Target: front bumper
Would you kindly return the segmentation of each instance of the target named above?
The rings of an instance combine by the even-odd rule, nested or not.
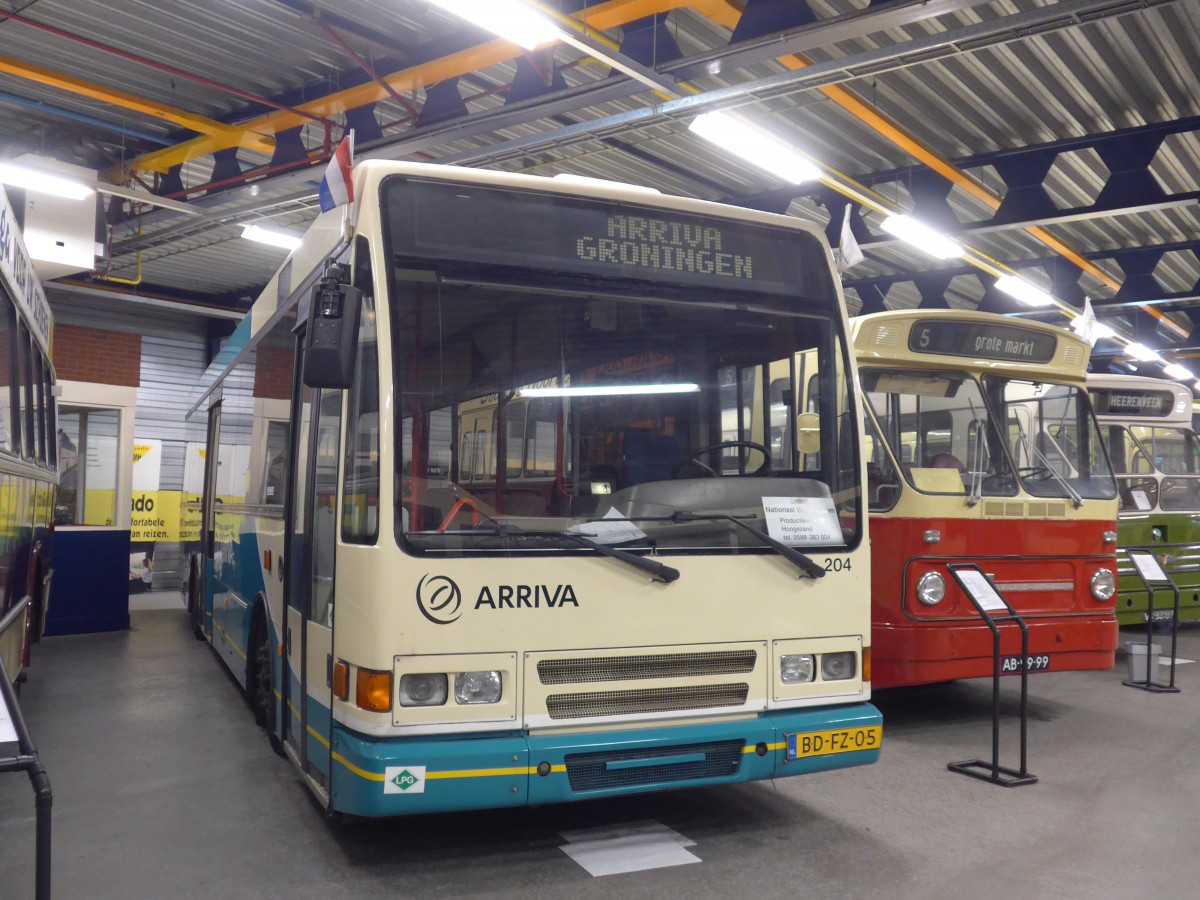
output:
[[[384,816],[542,804],[669,789],[739,783],[872,764],[881,756],[877,739],[871,749],[848,749],[787,760],[788,735],[881,727],[883,717],[870,703],[764,713],[752,719],[604,732],[530,735],[522,732],[476,736],[445,736],[399,739],[368,738],[335,724],[332,744],[331,807],[337,811],[362,816]]]

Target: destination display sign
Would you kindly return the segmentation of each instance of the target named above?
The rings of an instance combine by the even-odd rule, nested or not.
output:
[[[652,206],[531,191],[396,178],[385,183],[384,196],[394,254],[400,258],[445,260],[542,270],[557,274],[690,284],[716,289],[824,298],[832,308],[836,298],[822,242],[813,235],[781,227],[702,216]]]
[[[1058,338],[1053,334],[1014,325],[972,321],[927,319],[914,322],[909,335],[909,349],[914,352],[974,358],[1039,363],[1046,363],[1053,359],[1057,348]]]
[[[36,275],[20,234],[15,216],[2,186],[0,186],[0,280],[15,302],[24,311],[30,326],[30,330],[43,350],[49,353],[50,333],[50,309],[42,287]]]
[[[1171,414],[1175,395],[1168,391],[1094,388],[1089,391],[1095,411],[1099,415],[1119,415],[1133,417],[1159,417]]]

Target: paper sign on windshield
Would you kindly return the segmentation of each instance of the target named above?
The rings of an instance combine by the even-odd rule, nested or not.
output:
[[[615,509],[610,509],[601,520],[573,525],[568,530],[602,544],[618,544],[645,538],[646,534]]]
[[[811,497],[763,497],[763,507],[769,535],[784,544],[791,546],[845,544],[841,525],[834,504],[829,498]]]

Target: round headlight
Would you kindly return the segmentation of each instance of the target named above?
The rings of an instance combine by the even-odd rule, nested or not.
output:
[[[916,590],[917,596],[920,602],[928,606],[934,606],[943,600],[945,596],[945,580],[938,572],[928,572],[919,579]]]
[[[1093,574],[1090,580],[1090,587],[1093,597],[1099,601],[1105,601],[1112,598],[1116,590],[1116,580],[1111,570],[1107,569],[1100,569]]]

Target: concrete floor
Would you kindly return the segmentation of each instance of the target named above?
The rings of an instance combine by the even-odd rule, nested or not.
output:
[[[232,682],[208,648],[192,639],[177,599],[140,599],[130,632],[46,639],[38,648],[22,704],[54,786],[54,893],[57,898],[178,898],[573,897],[795,897],[887,900],[953,898],[1171,898],[1200,896],[1200,855],[1194,850],[1200,825],[1200,662],[1178,667],[1179,695],[1153,695],[1121,686],[1125,664],[1110,672],[1044,674],[1032,677],[1029,769],[1042,780],[1032,787],[1002,788],[948,772],[946,762],[990,755],[990,681],[977,681],[876,695],[885,716],[884,755],[878,766],[767,783],[517,811],[484,812],[351,825],[327,823],[289,763],[272,753]],[[693,840],[700,864],[594,878],[561,851],[561,831],[655,819]],[[33,805],[25,775],[0,775],[0,899],[32,897]],[[1200,628],[1182,630],[1179,656],[1200,661]],[[1004,718],[1006,764],[1016,764],[1016,719]],[[1004,710],[1015,712],[1018,681],[1005,679]]]

